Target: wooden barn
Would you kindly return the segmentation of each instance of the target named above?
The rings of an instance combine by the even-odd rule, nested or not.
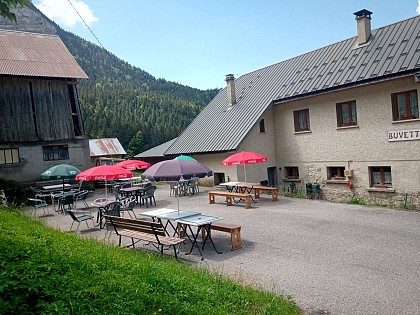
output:
[[[77,92],[77,79],[87,79],[87,76],[77,63],[58,36],[4,30],[0,30],[0,185],[24,185],[40,180],[40,174],[49,167],[59,164],[71,164],[83,170],[90,167],[89,144],[84,132]]]

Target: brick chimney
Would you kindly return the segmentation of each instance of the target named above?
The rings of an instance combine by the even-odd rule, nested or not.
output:
[[[236,103],[235,83],[235,79],[233,74],[227,74],[226,76],[227,88],[228,106],[229,107]]]
[[[371,35],[371,14],[374,14],[373,13],[365,9],[353,13],[356,17],[357,23],[357,31],[358,35],[357,42],[359,46],[367,43]]]

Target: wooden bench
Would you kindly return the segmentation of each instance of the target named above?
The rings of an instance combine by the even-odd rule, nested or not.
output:
[[[245,208],[251,208],[251,206],[252,198],[250,194],[225,191],[208,191],[210,205],[211,204],[215,203],[215,196],[225,196],[226,198],[226,202],[227,206],[233,205],[232,204],[232,199],[237,198],[245,200]]]
[[[174,249],[175,258],[177,259],[177,250],[175,246],[185,241],[181,238],[168,236],[161,222],[157,222],[142,220],[120,217],[105,215],[104,214],[105,222],[113,227],[115,232],[119,237],[119,246],[121,246],[121,240],[123,236],[126,237],[131,238],[133,249],[138,241],[143,241],[156,244],[162,255],[163,255],[163,246],[173,247]]]
[[[254,195],[255,199],[259,199],[260,197],[260,191],[263,191],[270,192],[272,196],[272,201],[277,201],[278,199],[278,188],[274,187],[262,186],[253,186],[252,188],[254,191]]]
[[[239,225],[225,223],[219,222],[215,222],[210,225],[210,231],[214,230],[231,233],[230,234],[231,238],[231,250],[239,249],[241,246],[241,226]],[[206,235],[206,230],[202,228],[202,238],[204,242]]]

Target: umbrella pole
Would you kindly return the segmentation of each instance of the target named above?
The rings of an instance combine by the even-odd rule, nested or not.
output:
[[[243,166],[244,164],[244,170],[245,178],[245,182],[247,182],[247,178],[246,169],[246,165],[244,162]]]
[[[65,187],[65,182],[63,177],[63,193],[64,195]]]

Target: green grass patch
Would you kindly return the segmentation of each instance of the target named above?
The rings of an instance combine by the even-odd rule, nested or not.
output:
[[[300,314],[300,310],[293,301],[267,292],[239,284],[220,275],[215,275],[204,269],[193,267],[169,257],[143,251],[129,250],[104,244],[96,240],[81,238],[72,233],[64,233],[45,226],[42,222],[33,220],[17,210],[0,208],[0,314],[286,314]]]

